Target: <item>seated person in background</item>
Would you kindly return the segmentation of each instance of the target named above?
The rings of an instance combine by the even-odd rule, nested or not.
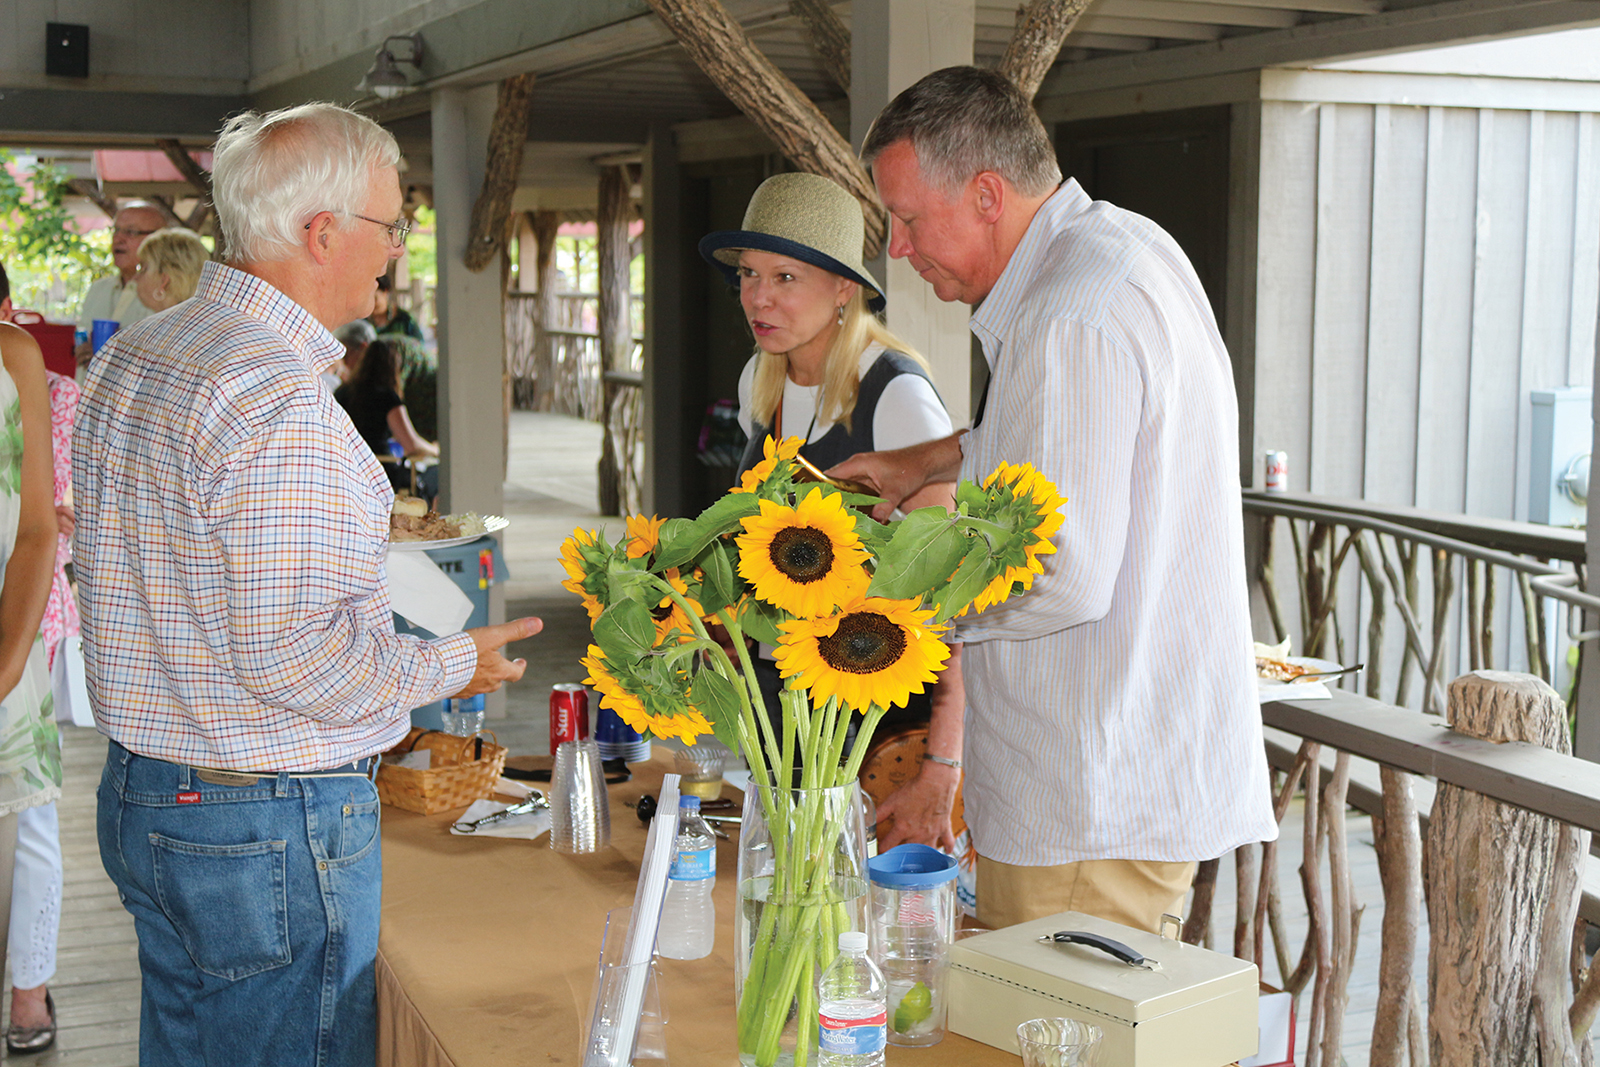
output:
[[[425,340],[420,326],[409,313],[395,304],[391,278],[381,275],[377,280],[378,290],[374,310],[368,320],[375,328],[379,335],[403,335],[419,341]]]
[[[159,230],[147,237],[139,247],[136,285],[139,300],[155,312],[163,311],[191,297],[197,287],[202,267],[209,260],[209,252],[194,231],[174,227]]]
[[[401,368],[393,346],[381,339],[369,342],[351,379],[334,392],[334,399],[344,407],[357,431],[376,455],[383,459],[392,456],[387,442],[392,437],[407,457],[438,457],[438,446],[419,435],[411,422],[402,394]],[[400,463],[385,463],[391,483],[397,489],[411,490],[410,472]],[[432,495],[419,491],[419,495],[427,497]]]
[[[331,393],[351,380],[369,344],[376,339],[376,332],[369,321],[359,319],[335,329],[334,336],[344,346],[345,352],[344,358],[327,369],[319,376]]]

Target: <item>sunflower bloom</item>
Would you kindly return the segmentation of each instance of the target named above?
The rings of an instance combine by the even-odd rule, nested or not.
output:
[[[660,644],[673,631],[679,632],[679,643],[691,641],[695,638],[693,623],[675,599],[666,594],[651,612],[656,624],[656,645]],[[698,600],[690,596],[687,583],[681,579],[677,568],[669,568],[663,576],[678,593],[683,596],[697,617],[704,618],[705,612]]]
[[[744,532],[737,537],[740,575],[750,582],[757,597],[793,615],[806,618],[834,612],[835,606],[854,599],[864,592],[871,579],[863,565],[869,557],[856,531],[855,520],[845,509],[840,496],[814,488],[792,508],[767,500],[760,501],[760,513],[741,520]]]
[[[560,584],[571,592],[579,596],[592,622],[604,612],[604,605],[591,589],[604,581],[604,567],[600,568],[599,574],[591,574],[584,550],[598,548],[594,532],[578,528],[560,547],[560,562],[569,577]]]
[[[603,652],[598,646],[590,645],[582,663],[590,672],[584,683],[594,686],[601,695],[600,705],[618,713],[625,723],[641,735],[649,731],[659,738],[679,737],[687,744],[694,744],[698,737],[712,732],[712,726],[682,691],[663,694],[636,694],[610,670]]]
[[[823,618],[796,620],[779,624],[784,635],[774,652],[780,674],[786,679],[798,676],[801,685],[809,689],[813,703],[820,706],[832,696],[854,711],[865,712],[869,706],[905,706],[911,693],[921,693],[946,663],[951,650],[940,638],[946,627],[927,622],[935,612],[918,608],[918,601],[865,597],[846,604],[839,614]]]
[[[659,544],[659,531],[666,520],[653,516],[648,518],[639,515],[627,517],[625,523],[627,538],[627,558],[634,559],[651,556]]]
[[[765,458],[743,474],[740,485],[729,491],[733,493],[753,493],[771,476],[781,463],[786,463],[796,456],[804,443],[800,437],[791,437],[776,443],[770,435],[765,441],[763,446]]]
[[[1044,570],[1038,557],[1057,551],[1050,539],[1065,521],[1059,509],[1066,502],[1054,485],[1029,464],[1014,465],[1002,463],[982,485],[998,499],[1002,514],[1020,516],[1023,536],[1023,559],[1009,566],[989,583],[957,617],[984,611],[989,607],[1003,602],[1015,593],[1018,585],[1024,591],[1030,588],[1035,576]]]

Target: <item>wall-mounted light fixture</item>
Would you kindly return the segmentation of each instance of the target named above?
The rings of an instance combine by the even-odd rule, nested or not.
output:
[[[374,63],[356,88],[370,92],[384,99],[391,99],[410,90],[411,80],[399,64],[404,64],[414,70],[420,67],[423,54],[422,35],[418,34],[389,36],[376,53]],[[398,56],[391,46],[395,42],[400,42],[406,54]]]

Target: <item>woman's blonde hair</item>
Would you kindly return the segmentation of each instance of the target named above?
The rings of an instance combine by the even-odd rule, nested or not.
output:
[[[853,432],[852,417],[859,387],[861,355],[870,344],[876,342],[888,350],[903,353],[927,371],[929,365],[922,356],[892,333],[878,317],[869,311],[864,290],[860,285],[844,306],[844,321],[834,336],[825,359],[822,388],[815,417],[819,423],[842,423],[847,432]],[[752,388],[752,421],[771,427],[783,397],[788,367],[788,355],[765,352],[758,347],[756,368]],[[787,436],[803,435],[806,430],[791,428]]]
[[[177,302],[190,298],[195,292],[203,266],[209,257],[206,247],[197,235],[186,229],[172,227],[159,230],[149,235],[140,245],[137,253],[139,261],[147,270],[166,274],[169,279],[168,294]]]

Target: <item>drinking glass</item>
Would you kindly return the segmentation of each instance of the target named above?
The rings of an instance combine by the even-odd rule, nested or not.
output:
[[[1102,1033],[1098,1027],[1069,1018],[1040,1018],[1021,1023],[1017,1029],[1017,1040],[1024,1067],[1093,1067],[1097,1062]]]
[[[552,820],[550,835],[551,847],[559,852],[574,854],[598,852],[609,845],[609,803],[597,743],[590,740],[562,742],[557,748],[552,775],[550,800]]]

